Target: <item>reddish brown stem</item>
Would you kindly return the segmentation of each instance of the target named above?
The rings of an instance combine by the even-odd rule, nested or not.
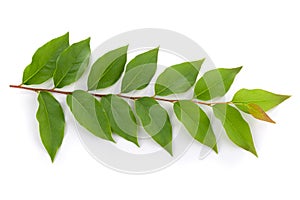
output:
[[[66,95],[71,94],[73,93],[69,91],[65,91],[54,89],[34,88],[21,85],[9,85],[9,87],[14,88],[22,89],[36,92],[43,91],[47,91],[47,92],[63,94]],[[194,103],[210,106],[217,104],[228,104],[231,102],[216,102],[212,103],[197,101],[193,100]],[[173,103],[178,101],[180,100],[165,99],[163,98],[153,97],[155,100],[169,102]],[[119,94],[115,94],[120,97],[128,99],[135,100],[142,98],[143,97],[137,97],[127,96]],[[98,97],[102,97],[107,95],[107,94],[89,93],[92,95]]]

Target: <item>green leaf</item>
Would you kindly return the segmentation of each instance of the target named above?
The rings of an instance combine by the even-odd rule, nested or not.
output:
[[[81,77],[88,65],[91,52],[90,47],[90,38],[89,38],[82,41],[73,44],[64,51],[62,53],[58,58],[57,63],[56,69],[53,76],[55,88],[61,88],[65,86],[75,82],[76,81]]]
[[[94,90],[108,87],[112,85],[119,80],[124,70],[124,67],[126,63],[127,57],[127,53],[128,45],[127,45],[114,50],[110,51],[99,58],[92,66],[91,71],[88,78],[88,89],[90,90]]]
[[[246,89],[242,89],[235,93],[235,94],[232,100],[233,103],[241,110],[247,113],[250,113],[247,105],[251,103],[251,104],[255,104],[259,106],[265,112],[275,107],[290,97],[291,96],[285,95],[275,94],[264,90],[258,89],[254,89],[250,90]]]
[[[65,123],[64,114],[61,106],[59,102],[53,97],[51,93],[47,92],[39,92],[38,98],[39,106],[36,115],[36,117],[39,123],[39,127],[40,135],[42,142],[50,157],[53,162],[57,152],[61,145],[64,137],[64,131]]]
[[[115,95],[108,95],[104,97],[102,97],[101,102],[108,116],[111,125],[112,131],[127,140],[132,142],[138,146],[139,146],[137,138],[137,127],[136,120],[131,108],[126,101],[119,97]]]
[[[34,54],[32,58],[32,62],[26,67],[23,73],[23,77],[22,84],[28,85],[35,84],[39,84],[44,82],[51,78],[52,78],[54,72],[56,67],[56,61],[58,57],[61,53],[63,51],[69,46],[69,33],[64,34],[66,35],[61,36],[50,41],[45,44],[38,49]]]
[[[141,54],[137,56],[133,59],[127,64],[125,74],[123,78],[122,83],[121,89],[122,93],[126,93],[131,91],[134,90],[140,90],[144,88],[148,85],[155,73],[157,66],[157,60],[158,52],[159,48],[156,48]]]
[[[264,111],[261,107],[255,104],[249,103],[251,104],[247,104],[248,110],[251,115],[255,118],[260,120],[272,123],[274,123],[276,122],[272,120]]]
[[[243,67],[239,67],[237,68],[228,69],[222,68],[216,69],[206,72],[197,82],[195,87],[194,94],[197,99],[204,100],[210,100],[214,98],[224,96],[230,88],[236,76],[242,68]]]
[[[204,59],[192,62],[186,62],[169,67],[162,73],[161,73],[157,79],[155,86],[155,91],[156,95],[163,96],[185,92],[191,88],[194,84],[198,75],[200,69],[204,61]]]
[[[104,109],[101,103],[94,97],[90,94],[84,91],[76,90],[72,94],[67,96],[67,103],[71,111],[76,119],[79,123],[79,124],[98,137],[114,142],[108,118]]]
[[[173,107],[175,113],[179,121],[181,121],[187,130],[191,135],[194,138],[199,142],[211,148],[217,153],[218,153],[217,145],[216,142],[216,138],[213,132],[212,128],[210,124],[210,121],[205,112],[197,105],[191,101],[187,100],[183,100],[176,102]]]
[[[149,97],[144,97],[135,101],[135,109],[137,114],[141,121],[144,128],[151,137],[171,155],[172,155],[172,127],[167,111],[162,108],[153,98]]]
[[[257,156],[256,150],[254,144],[252,137],[250,128],[248,124],[243,118],[241,114],[238,110],[231,106],[226,104],[217,104],[213,106],[213,111],[216,117],[221,121],[230,140],[238,146],[252,153],[256,156]]]

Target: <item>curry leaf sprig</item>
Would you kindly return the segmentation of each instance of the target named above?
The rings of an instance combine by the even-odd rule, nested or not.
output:
[[[243,67],[227,69],[223,68],[214,69],[205,73],[197,80],[202,65],[206,60],[202,58],[198,60],[181,63],[166,68],[156,79],[154,87],[155,96],[131,96],[126,93],[146,88],[152,80],[156,72],[158,59],[159,48],[157,47],[138,55],[127,63],[127,57],[128,45],[110,51],[101,56],[92,64],[87,82],[87,90],[64,91],[60,89],[78,81],[88,67],[91,53],[90,46],[90,37],[82,41],[69,45],[69,33],[49,41],[39,48],[34,54],[31,63],[24,69],[22,84],[18,85],[13,85],[9,87],[24,89],[37,92],[39,105],[36,115],[39,125],[40,138],[53,163],[57,152],[61,145],[64,137],[65,123],[64,112],[61,105],[51,93],[57,93],[67,95],[66,102],[78,123],[95,136],[115,143],[113,135],[116,134],[133,143],[139,147],[138,124],[142,125],[145,130],[152,138],[156,142],[172,156],[172,141],[173,137],[172,126],[168,113],[159,102],[164,101],[173,104],[173,110],[177,118],[195,140],[218,152],[216,137],[209,118],[206,113],[199,105],[211,107],[216,118],[220,120],[230,140],[238,146],[258,156],[256,150],[249,125],[240,112],[252,115],[254,118],[268,122],[276,123],[265,113],[291,96],[275,94],[261,89],[242,89],[236,92],[231,101],[227,102],[212,102],[216,98],[224,96],[230,88],[236,76]],[[96,91],[113,86],[122,76],[121,85],[121,94],[101,94]],[[165,97],[175,94],[179,95],[191,89],[194,91],[194,97],[188,100],[174,99]],[[49,80],[53,81],[54,88],[38,88],[25,85],[37,85]],[[133,101],[134,105],[132,108],[128,102]]]

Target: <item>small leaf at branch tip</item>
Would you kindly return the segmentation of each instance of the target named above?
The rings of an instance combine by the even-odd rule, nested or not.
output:
[[[254,148],[253,153],[251,150],[251,154],[252,152],[254,156],[255,155],[257,159],[258,157],[258,155],[255,149]]]
[[[272,120],[262,108],[256,104],[250,103],[251,104],[247,104],[249,112],[254,118],[264,121],[268,122],[273,123],[275,124],[276,122]]]
[[[283,95],[281,96],[285,98],[285,100],[286,100],[290,98],[291,97],[293,96],[291,95]]]

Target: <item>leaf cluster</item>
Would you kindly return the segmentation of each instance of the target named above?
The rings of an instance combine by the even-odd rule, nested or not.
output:
[[[140,123],[151,138],[172,156],[172,126],[169,115],[159,101],[166,101],[173,104],[173,110],[177,118],[194,139],[210,148],[217,153],[218,151],[217,142],[211,122],[207,114],[200,105],[210,106],[216,118],[220,120],[229,138],[233,143],[257,156],[256,150],[249,125],[241,113],[249,114],[257,119],[273,123],[275,122],[265,113],[285,100],[290,96],[276,94],[260,89],[242,89],[237,91],[230,102],[213,103],[212,100],[224,96],[230,88],[235,78],[243,67],[227,69],[223,68],[214,69],[206,72],[197,80],[202,65],[206,59],[201,59],[182,63],[167,67],[156,79],[154,88],[155,96],[133,97],[122,95],[148,86],[156,73],[159,48],[155,48],[138,55],[127,63],[127,56],[128,46],[124,46],[105,53],[92,64],[87,82],[88,91],[78,90],[70,92],[65,92],[67,105],[77,121],[82,126],[95,136],[115,143],[113,133],[139,146],[138,133],[138,127]],[[67,33],[46,43],[37,50],[32,57],[32,62],[24,69],[22,85],[36,85],[52,79],[54,84],[54,89],[35,89],[38,93],[38,101],[39,105],[36,117],[39,123],[40,137],[45,148],[53,161],[57,152],[63,142],[65,123],[64,112],[61,105],[51,93],[55,92],[55,88],[62,88],[78,81],[88,67],[91,53],[90,46],[90,38],[69,45],[69,34]],[[122,77],[121,94],[98,94],[97,90],[109,87],[115,84]],[[164,98],[170,95],[184,93],[191,89],[195,92],[193,98],[188,100],[175,100]],[[133,108],[124,98],[130,99],[134,103]]]

